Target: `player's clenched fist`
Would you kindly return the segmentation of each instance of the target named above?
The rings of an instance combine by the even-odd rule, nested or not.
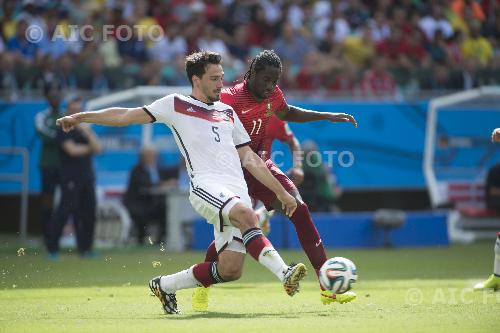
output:
[[[74,129],[77,124],[78,126],[78,122],[74,117],[70,116],[66,116],[56,120],[56,124],[59,126],[61,126],[64,132],[68,132]]]
[[[492,142],[500,142],[500,128],[497,128],[493,130],[491,137]]]
[[[297,207],[297,203],[294,197],[289,194],[286,190],[283,194],[277,195],[278,200],[282,203],[282,209],[286,216],[292,216],[295,211]]]

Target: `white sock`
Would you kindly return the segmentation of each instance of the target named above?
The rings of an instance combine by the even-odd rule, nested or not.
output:
[[[500,232],[497,237],[494,250],[495,254],[494,265],[494,269],[493,271],[495,275],[500,276]]]
[[[284,273],[288,267],[283,260],[279,254],[265,237],[262,233],[261,229],[257,228],[252,228],[243,233],[243,242],[248,253],[252,255],[255,259],[255,255],[258,250],[258,247],[263,246],[258,256],[258,262],[267,268],[281,280],[279,281],[283,281],[284,277]],[[251,242],[257,242],[257,248],[251,249],[253,248]],[[253,253],[251,252],[256,251]]]
[[[193,266],[189,268],[179,272],[169,275],[161,277],[160,282],[160,286],[162,290],[168,293],[174,292],[178,290],[191,288],[201,285],[194,276],[193,271]]]
[[[284,274],[288,268],[288,267],[283,260],[277,251],[272,247],[264,247],[261,252],[258,259],[259,263],[266,267],[268,269],[274,274],[283,282],[284,278]]]

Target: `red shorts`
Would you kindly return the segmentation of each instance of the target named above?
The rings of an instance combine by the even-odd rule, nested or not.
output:
[[[276,196],[273,192],[260,182],[251,175],[248,171],[244,169],[244,174],[245,178],[248,188],[250,197],[253,199],[259,200],[264,203],[264,204],[268,210],[272,209],[272,203],[277,200]],[[289,192],[296,190],[296,187],[292,181],[272,162],[273,161],[269,159],[264,162],[270,171],[273,176],[278,180],[285,189]]]

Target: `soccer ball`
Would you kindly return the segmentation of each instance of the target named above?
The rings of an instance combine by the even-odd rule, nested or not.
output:
[[[355,264],[349,259],[341,257],[335,257],[327,260],[320,269],[319,278],[321,286],[335,294],[342,294],[351,289],[353,284],[357,281],[357,270]]]

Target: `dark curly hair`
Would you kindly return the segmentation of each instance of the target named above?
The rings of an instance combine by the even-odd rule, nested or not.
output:
[[[222,63],[222,59],[221,55],[215,52],[203,51],[193,53],[186,57],[185,66],[186,73],[189,81],[193,86],[192,77],[194,75],[200,78],[205,74],[206,69],[207,65],[212,64],[218,65]]]
[[[282,65],[281,60],[277,54],[272,50],[264,50],[257,55],[252,61],[250,65],[249,70],[245,73],[244,77],[245,81],[249,79],[252,69],[253,69],[257,72],[264,69],[267,66],[271,66],[277,68],[281,71],[282,69]]]

